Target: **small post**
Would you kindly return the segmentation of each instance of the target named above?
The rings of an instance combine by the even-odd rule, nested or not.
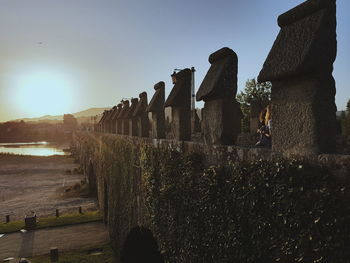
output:
[[[79,210],[79,214],[82,214],[82,207],[80,205],[78,209]]]
[[[60,217],[59,216],[59,209],[56,209],[56,218]]]
[[[37,221],[37,217],[35,213],[33,211],[30,215],[26,215],[25,218],[25,226],[27,230],[31,230],[36,228]]]
[[[58,248],[57,247],[53,247],[51,248],[50,249],[50,261],[53,262],[58,262],[59,256],[58,252]]]
[[[194,67],[191,67],[191,110],[195,110],[195,71],[196,71]]]
[[[10,215],[6,215],[6,223],[9,223],[10,221]]]

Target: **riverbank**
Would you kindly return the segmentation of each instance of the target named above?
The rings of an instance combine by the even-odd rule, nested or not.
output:
[[[65,188],[81,182],[85,177],[81,174],[67,172],[76,170],[79,166],[74,163],[73,159],[66,156],[52,156],[48,157],[34,156],[24,156],[0,154],[0,222],[4,221],[6,215],[10,215],[11,221],[16,220],[23,219],[26,214],[33,210],[39,217],[55,215],[56,208],[58,208],[61,214],[75,212],[80,205],[84,211],[93,210],[97,209],[96,199],[92,197],[82,197],[78,195],[68,195],[64,191]]]

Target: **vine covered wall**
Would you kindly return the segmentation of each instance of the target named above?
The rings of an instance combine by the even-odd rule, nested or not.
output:
[[[347,262],[350,255],[347,245],[350,223],[349,178],[343,174],[335,173],[333,167],[327,166],[304,160],[284,159],[272,154],[266,154],[259,157],[255,150],[242,150],[243,154],[237,154],[239,150],[234,150],[223,158],[222,149],[209,152],[192,145],[184,147],[175,143],[155,143],[146,139],[110,135],[98,136],[81,134],[76,137],[73,149],[80,159],[83,166],[92,161],[96,172],[99,202],[109,226],[113,247],[119,255],[127,235],[132,228],[140,224],[151,230],[157,241],[165,262]]]

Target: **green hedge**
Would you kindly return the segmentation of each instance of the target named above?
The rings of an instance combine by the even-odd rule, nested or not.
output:
[[[224,167],[209,167],[203,171],[201,156],[194,154],[185,155],[169,150],[161,150],[150,147],[145,147],[142,156],[142,169],[147,190],[147,203],[152,221],[152,226],[158,237],[168,262],[312,262],[349,262],[350,255],[349,242],[350,213],[348,183],[336,179],[323,169],[295,161],[282,160],[274,162],[260,161],[236,165],[231,162]]]
[[[147,144],[137,144],[119,137],[105,136],[102,140],[102,145],[95,147],[94,158],[100,162],[98,176],[109,182],[109,225],[113,246],[118,252],[129,230],[137,224],[137,220],[140,216],[156,237],[167,262],[236,262],[240,263],[289,262],[349,262],[350,252],[348,245],[350,220],[349,185],[348,179],[335,178],[325,169],[296,161],[280,160],[273,162],[260,161],[240,164],[228,163],[222,167],[206,167],[203,155],[182,153],[169,149],[159,149]],[[136,195],[140,195],[141,201],[137,201]]]

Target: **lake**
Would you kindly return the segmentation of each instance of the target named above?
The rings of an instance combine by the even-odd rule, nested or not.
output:
[[[6,153],[20,155],[42,156],[63,155],[67,154],[63,151],[63,145],[60,145],[43,141],[43,142],[18,143],[0,143],[0,153]]]

